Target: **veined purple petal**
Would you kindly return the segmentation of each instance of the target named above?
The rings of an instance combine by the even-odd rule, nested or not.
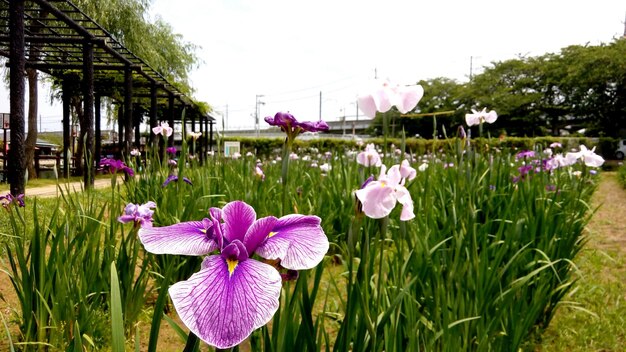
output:
[[[249,205],[241,201],[234,201],[226,204],[222,209],[222,217],[224,221],[224,238],[229,242],[231,242],[236,239],[237,239],[244,243],[244,238],[248,230],[256,220],[256,211]]]
[[[330,128],[329,127],[327,123],[323,121],[306,121],[302,122],[297,122],[297,126],[301,128],[303,131],[314,132],[326,131]]]
[[[260,243],[264,241],[272,231],[276,224],[278,219],[273,216],[269,216],[256,220],[248,230],[245,235],[243,243],[244,243],[248,253],[252,253],[256,250]]]
[[[205,342],[220,349],[226,349],[237,345],[247,338],[254,330],[266,324],[278,309],[281,286],[281,277],[278,271],[270,265],[251,259],[237,263],[231,276],[225,259],[221,256],[209,256],[204,260],[201,270],[193,275],[188,280],[179,282],[170,287],[169,293],[175,307],[183,323],[195,334]]]
[[[235,240],[222,249],[221,254],[225,259],[233,261],[241,262],[249,258],[249,253],[242,242],[238,240]]]
[[[118,217],[118,221],[125,224],[126,223],[130,222],[134,222],[136,218],[136,216],[134,215],[123,215]]]
[[[198,221],[190,221],[162,227],[146,227],[139,229],[138,234],[140,240],[148,252],[160,254],[194,255],[198,256],[208,254],[215,250],[220,249],[220,247],[216,241],[212,232],[207,223]]]
[[[266,116],[264,119],[268,124],[274,126],[276,125],[274,117],[270,116]]]
[[[274,118],[274,122],[280,126],[288,127],[289,126],[296,122],[296,121],[295,117],[291,114],[286,112],[279,112],[275,114]]]
[[[170,183],[174,181],[178,181],[178,176],[174,175],[169,175],[166,179],[162,185],[162,187],[164,187],[168,185]]]
[[[267,239],[259,245],[255,252],[260,256],[267,259],[280,259],[283,267],[288,269],[299,270],[309,269],[314,267],[322,261],[329,248],[329,242],[323,230],[320,225],[321,219],[316,216],[309,216],[297,214],[291,214],[278,219],[273,229],[268,235]]]
[[[209,214],[211,217],[212,218],[218,221],[221,221],[222,219],[222,209],[215,207],[211,207],[209,210]]]

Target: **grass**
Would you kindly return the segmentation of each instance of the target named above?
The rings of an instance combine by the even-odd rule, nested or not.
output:
[[[602,181],[593,198],[593,204],[599,207],[588,227],[588,244],[575,261],[581,273],[577,288],[566,297],[566,301],[577,302],[576,305],[562,305],[558,310],[554,319],[536,347],[536,351],[623,351],[626,344],[626,288],[626,227],[623,216],[626,212],[626,191],[617,183],[617,172],[602,173]]]
[[[575,261],[581,273],[577,288],[568,295],[565,300],[579,304],[562,304],[550,326],[538,343],[530,348],[539,351],[622,351],[626,343],[626,330],[625,325],[626,309],[623,304],[625,296],[626,258],[626,231],[622,219],[626,211],[626,192],[618,185],[616,172],[602,173],[602,183],[593,198],[593,206],[600,206],[588,228],[588,244]],[[37,206],[43,210],[39,213],[44,217],[54,202],[53,198],[39,201]],[[181,345],[176,336],[170,336],[172,341],[159,344],[159,350],[175,350],[167,348]],[[7,320],[8,305],[0,301],[0,311]],[[4,346],[7,340],[6,334],[0,333],[0,351],[4,351]],[[4,280],[0,280],[0,293],[4,293],[8,284]],[[144,326],[149,325],[150,314],[146,314],[140,324]],[[332,297],[334,289],[331,284],[330,288]],[[327,288],[325,281],[321,287]],[[142,338],[142,343],[146,342],[146,338]],[[0,222],[5,218],[0,215]]]

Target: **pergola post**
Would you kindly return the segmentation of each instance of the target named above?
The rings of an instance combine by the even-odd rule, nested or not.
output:
[[[135,148],[140,149],[141,144],[140,135],[140,124],[142,116],[142,109],[140,109],[136,106],[134,106],[133,110],[134,114],[133,118],[134,138],[134,144]]]
[[[101,98],[100,94],[96,94],[95,97],[95,104],[94,102],[95,110],[95,155],[94,159],[96,167],[98,166],[100,161],[102,152],[101,145]]]
[[[190,122],[191,124],[190,129],[191,127],[191,132],[195,132],[195,118],[194,114],[191,114]],[[192,142],[194,147],[192,151],[194,156],[197,156],[197,153],[195,149],[196,147],[196,143],[197,139],[192,137]]]
[[[124,146],[124,105],[119,103],[118,110],[118,147],[121,157]]]
[[[152,128],[157,127],[157,85],[154,83],[152,83],[150,93],[150,102],[149,123],[150,127],[149,134],[149,144],[152,149],[156,151],[156,147],[154,144],[155,136],[152,132]]]
[[[209,136],[209,140],[208,149],[210,150],[214,150],[212,149],[213,141],[213,123],[212,121],[208,121],[208,118],[207,121],[210,129]]]
[[[10,50],[9,56],[10,60],[10,146],[8,154],[8,180],[10,184],[10,193],[14,195],[24,194],[25,190],[25,173],[26,169],[24,144],[25,124],[24,104],[25,102],[25,81],[24,77],[25,67],[24,16],[24,9],[25,4],[24,0],[10,0],[9,6]]]
[[[170,92],[169,96],[168,105],[168,123],[173,130],[174,128],[174,98],[174,94]],[[173,134],[169,137],[168,144],[169,146],[173,146],[174,142],[174,137],[175,133],[171,133]]]
[[[70,103],[71,95],[69,89],[68,77],[63,77],[62,82],[62,105],[63,117],[62,121],[63,129],[63,147],[62,151],[63,163],[63,175],[66,179],[70,176],[71,152],[70,153],[71,146],[70,131],[71,133],[70,120]]]
[[[85,140],[78,143],[84,143],[84,156],[77,157],[84,157],[84,189],[93,188],[94,184],[94,159],[94,147],[93,143],[94,137],[94,78],[93,55],[93,45],[87,40],[83,45],[83,99],[84,117],[86,124]]]
[[[133,121],[132,104],[132,96],[133,84],[132,71],[130,67],[127,67],[124,72],[125,91],[124,102],[124,127],[125,129],[123,149],[122,151],[123,155],[128,155],[130,151],[132,138]]]
[[[199,152],[198,150],[200,163],[202,164],[206,155],[204,154],[206,154],[204,146],[204,136],[203,129],[204,131],[203,125],[205,116],[201,116],[200,118],[199,125],[199,131],[201,134],[199,138],[198,137],[199,148]]]

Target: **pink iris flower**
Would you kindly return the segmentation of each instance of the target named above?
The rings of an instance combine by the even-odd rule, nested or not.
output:
[[[565,157],[567,161],[568,161],[570,165],[574,163],[579,160],[582,160],[585,165],[593,167],[600,167],[604,163],[604,159],[600,156],[595,153],[595,147],[590,150],[584,145],[580,145],[580,152],[571,152],[567,153]]]
[[[373,166],[380,167],[382,163],[380,155],[376,149],[374,144],[368,144],[364,151],[360,152],[357,156],[357,163],[366,167]]]
[[[165,136],[169,137],[173,134],[173,129],[171,128],[167,122],[160,122],[162,123],[158,126],[153,128],[152,130],[155,135],[157,135],[161,134]]]
[[[381,172],[378,180],[372,181],[368,183],[361,189],[356,192],[356,196],[362,204],[362,209],[366,216],[376,219],[383,218],[389,215],[398,202],[402,205],[402,210],[400,216],[400,221],[408,221],[415,217],[413,202],[410,194],[408,190],[404,185],[407,179],[411,179],[415,177],[415,169],[412,168],[403,162],[403,165],[394,165],[387,171],[385,165],[381,165]]]
[[[138,236],[147,251],[156,254],[168,254],[205,256],[200,270],[185,281],[178,282],[170,287],[168,292],[183,323],[198,337],[209,344],[221,349],[228,349],[239,344],[255,330],[269,322],[278,308],[282,284],[280,272],[272,265],[257,260],[257,256],[270,260],[280,260],[280,267],[290,270],[306,270],[317,266],[323,259],[329,248],[329,241],[320,225],[321,219],[316,216],[293,214],[278,218],[271,216],[259,218],[251,206],[241,201],[235,201],[226,204],[222,209],[210,208],[209,217],[199,221],[190,221],[163,227],[144,227],[139,229]]]
[[[472,113],[465,115],[467,125],[469,126],[478,125],[484,122],[491,123],[495,122],[497,119],[497,113],[493,110],[487,112],[485,107],[483,110],[479,111],[472,109]]]
[[[377,111],[383,113],[388,111],[395,105],[400,113],[404,114],[414,109],[423,96],[424,92],[423,88],[419,85],[403,86],[392,83],[388,80],[381,82],[377,82],[375,87],[370,93],[363,95],[358,98],[359,109],[367,116],[371,118],[375,117]]]
[[[263,181],[265,180],[265,175],[261,167],[262,165],[261,163],[257,163],[254,170],[255,176]]]

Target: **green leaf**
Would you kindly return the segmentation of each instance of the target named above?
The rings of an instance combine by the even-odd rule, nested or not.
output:
[[[112,334],[112,352],[125,352],[125,346],[124,325],[122,307],[121,297],[117,272],[114,261],[111,264],[111,312]]]

